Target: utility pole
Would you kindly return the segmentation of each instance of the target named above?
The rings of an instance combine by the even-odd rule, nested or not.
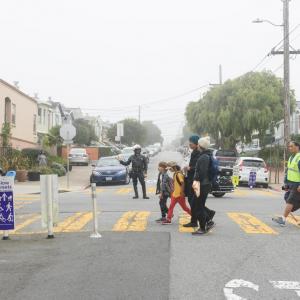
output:
[[[291,135],[290,126],[290,54],[300,54],[300,50],[290,51],[289,26],[289,2],[292,0],[282,0],[283,4],[283,28],[284,40],[283,38],[284,43],[284,47],[283,51],[277,51],[273,49],[270,54],[277,55],[284,55],[284,164],[286,161],[287,156],[286,151],[287,145],[290,139],[290,133]]]
[[[220,63],[219,68],[219,84],[222,85],[223,83],[223,81],[222,76],[223,78],[222,71],[222,66]]]

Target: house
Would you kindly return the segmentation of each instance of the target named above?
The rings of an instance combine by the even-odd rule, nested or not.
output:
[[[17,87],[12,85],[1,79],[0,80],[0,125],[2,129],[3,123],[9,123],[11,126],[11,138],[10,142],[12,146],[17,149],[21,149],[31,147],[37,147],[37,120],[38,110],[37,101],[23,92]]]
[[[110,126],[107,122],[103,121],[101,117],[99,116],[92,116],[86,115],[83,119],[87,120],[89,123],[94,129],[95,134],[97,137],[97,141],[95,142],[104,142],[107,138],[107,131]]]

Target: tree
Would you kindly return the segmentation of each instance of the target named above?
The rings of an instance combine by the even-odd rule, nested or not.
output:
[[[63,140],[60,136],[60,130],[61,126],[58,125],[58,126],[53,127],[50,129],[48,134],[44,137],[43,141],[43,145],[47,147],[59,146],[62,145],[63,141]]]
[[[130,146],[135,144],[139,144],[144,145],[144,144],[146,140],[146,131],[145,129],[137,120],[133,119],[126,119],[122,121],[119,122],[124,124],[124,135],[122,138],[122,143]],[[115,141],[115,137],[117,134],[117,126],[115,123],[108,131],[108,137],[111,141]]]
[[[187,106],[186,113],[188,124],[192,131],[198,132],[200,134],[207,133],[212,136],[218,146],[229,148],[234,148],[238,141],[249,143],[251,141],[253,134],[257,134],[260,140],[264,139],[267,130],[269,129],[272,122],[277,122],[283,118],[284,106],[284,92],[282,80],[278,78],[273,74],[269,72],[251,72],[233,80],[229,80],[222,85],[213,88],[208,92],[197,102],[192,102]],[[294,93],[291,91],[291,108],[293,111],[295,100]]]
[[[144,121],[142,124],[143,128],[144,126],[146,136],[145,140],[145,144],[148,145],[150,145],[156,143],[163,143],[163,139],[164,140],[161,134],[161,131],[158,126],[153,123],[153,121]]]
[[[75,143],[82,146],[87,145],[85,146],[90,146],[92,141],[96,141],[97,139],[94,128],[92,126],[87,120],[82,119],[79,119],[75,120],[73,125],[75,126],[76,130],[76,135],[74,139],[74,143]]]

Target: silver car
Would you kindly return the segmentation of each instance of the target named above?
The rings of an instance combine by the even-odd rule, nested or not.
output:
[[[69,156],[70,164],[73,165],[84,165],[88,166],[89,164],[89,157],[86,151],[86,149],[82,148],[72,148],[70,151]]]

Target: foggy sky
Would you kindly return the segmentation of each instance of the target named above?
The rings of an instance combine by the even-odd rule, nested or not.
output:
[[[11,0],[1,1],[0,8],[1,51],[0,60],[0,77],[8,82],[19,81],[21,89],[32,96],[36,91],[44,101],[49,96],[71,107],[81,107],[91,114],[100,115],[106,120],[115,121],[128,117],[138,117],[138,105],[142,105],[142,121],[151,119],[162,128],[165,139],[170,140],[180,133],[184,120],[184,108],[189,101],[197,100],[205,88],[181,97],[158,101],[171,97],[176,96],[205,85],[218,82],[218,65],[222,63],[224,80],[239,76],[253,69],[261,60],[282,38],[282,29],[268,24],[252,24],[252,20],[258,17],[270,20],[278,24],[282,23],[282,2],[278,0],[179,0],[106,0],[50,0]],[[291,87],[296,89],[297,98],[300,99],[300,56],[295,60],[291,60]],[[264,69],[275,70],[278,76],[282,76],[282,56],[269,58],[255,70],[260,71]],[[300,22],[300,0],[291,0],[290,5],[290,15],[291,30]],[[300,26],[291,35],[291,43],[296,49],[300,49]]]

